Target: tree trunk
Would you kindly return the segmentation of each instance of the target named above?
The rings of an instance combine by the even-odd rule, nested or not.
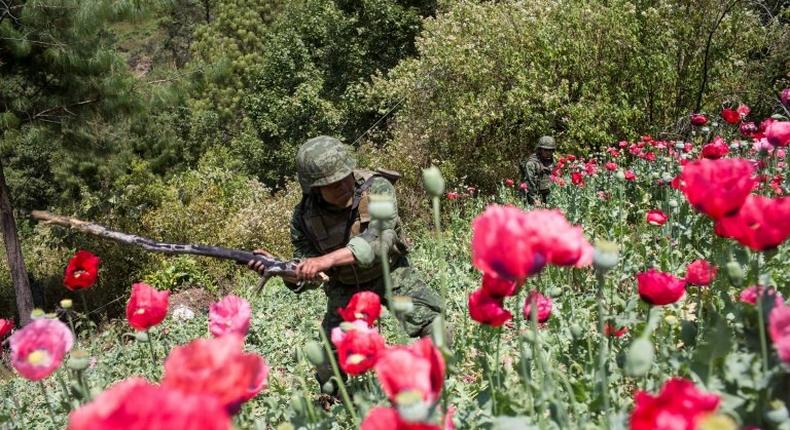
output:
[[[26,269],[23,258],[12,208],[3,172],[2,162],[0,160],[0,224],[2,224],[2,228],[6,251],[15,293],[18,313],[21,327],[29,322],[31,313],[33,306],[32,294]]]

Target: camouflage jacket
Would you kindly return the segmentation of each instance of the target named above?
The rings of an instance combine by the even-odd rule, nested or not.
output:
[[[526,161],[521,164],[520,168],[522,176],[522,181],[527,184],[527,189],[525,195],[527,201],[531,204],[538,202],[545,202],[551,187],[551,164],[546,165],[533,153]]]
[[[405,246],[400,237],[401,225],[397,212],[397,203],[394,217],[383,221],[381,229],[377,222],[371,222],[367,209],[369,194],[387,194],[396,199],[395,189],[390,181],[370,171],[357,169],[353,173],[356,181],[355,193],[360,191],[366,182],[370,181],[366,190],[361,192],[357,209],[352,211],[352,207],[336,208],[324,202],[319,193],[313,192],[304,195],[302,201],[295,207],[290,226],[291,241],[294,247],[294,257],[300,259],[320,256],[345,247],[349,248],[355,257],[355,264],[333,268],[328,273],[332,283],[355,285],[370,282],[383,276],[380,261],[382,243],[392,260],[405,252]],[[300,288],[291,284],[287,286],[298,293],[315,286],[306,285]]]

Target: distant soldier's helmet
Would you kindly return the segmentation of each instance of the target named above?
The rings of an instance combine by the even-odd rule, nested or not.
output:
[[[328,185],[339,181],[351,174],[357,164],[346,148],[338,139],[327,136],[319,136],[306,141],[299,149],[297,155],[297,171],[300,184],[305,192],[312,187],[318,187]]]
[[[552,150],[556,150],[556,143],[553,137],[549,136],[542,136],[538,141],[537,148],[547,149]]]

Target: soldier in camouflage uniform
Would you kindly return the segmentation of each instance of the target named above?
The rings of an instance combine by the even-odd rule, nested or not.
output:
[[[524,162],[520,166],[522,181],[527,184],[527,190],[523,193],[527,203],[531,205],[547,204],[549,196],[551,184],[551,175],[553,160],[553,155],[556,148],[556,144],[554,138],[550,136],[544,136],[539,139],[535,152]]]
[[[356,169],[354,160],[339,140],[324,135],[309,140],[301,146],[297,154],[298,177],[303,191],[303,198],[294,211],[290,226],[291,240],[294,247],[294,257],[302,260],[297,267],[297,276],[300,283],[286,282],[286,286],[297,293],[318,287],[317,279],[320,273],[328,275],[330,280],[321,286],[327,295],[327,309],[321,325],[327,334],[343,321],[336,309],[347,306],[352,295],[360,291],[375,291],[386,305],[384,280],[380,258],[382,240],[388,252],[394,295],[409,296],[413,303],[413,310],[403,318],[404,330],[412,337],[431,335],[433,319],[441,313],[441,302],[439,297],[424,281],[407,259],[407,247],[401,236],[401,223],[396,210],[393,217],[384,221],[380,229],[378,222],[372,222],[367,209],[370,194],[389,195],[395,201],[395,189],[391,180],[397,180],[390,172]],[[328,369],[319,370],[318,379],[322,384],[329,379]],[[250,266],[262,273],[263,268]]]

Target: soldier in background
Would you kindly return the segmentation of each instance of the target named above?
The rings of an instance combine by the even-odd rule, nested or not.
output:
[[[552,182],[551,175],[554,153],[556,149],[556,144],[554,138],[550,136],[542,136],[539,140],[535,150],[527,160],[521,163],[520,168],[523,182],[527,185],[527,189],[523,193],[527,203],[531,205],[547,205]]]
[[[406,245],[402,238],[400,219],[396,209],[392,218],[383,222],[382,228],[370,218],[367,208],[369,194],[389,195],[395,203],[394,172],[357,169],[355,161],[340,141],[329,136],[320,136],[309,140],[301,146],[297,154],[298,177],[304,196],[293,212],[290,229],[295,258],[302,259],[296,270],[299,281],[314,281],[300,284],[286,282],[287,287],[297,293],[322,286],[327,296],[327,309],[321,326],[327,335],[343,321],[336,309],[346,307],[351,297],[359,291],[373,291],[381,297],[382,304],[386,304],[385,288],[380,257],[382,241],[388,250],[393,294],[412,298],[413,308],[402,320],[405,331],[410,337],[427,336],[432,333],[434,320],[441,312],[441,300],[437,293],[428,286],[418,272],[408,263]],[[318,368],[317,378],[327,392],[325,385],[331,376],[331,367]],[[265,267],[251,262],[249,266],[263,275]],[[322,285],[317,281],[321,272],[329,276],[329,281]],[[256,250],[262,254],[266,251]]]

